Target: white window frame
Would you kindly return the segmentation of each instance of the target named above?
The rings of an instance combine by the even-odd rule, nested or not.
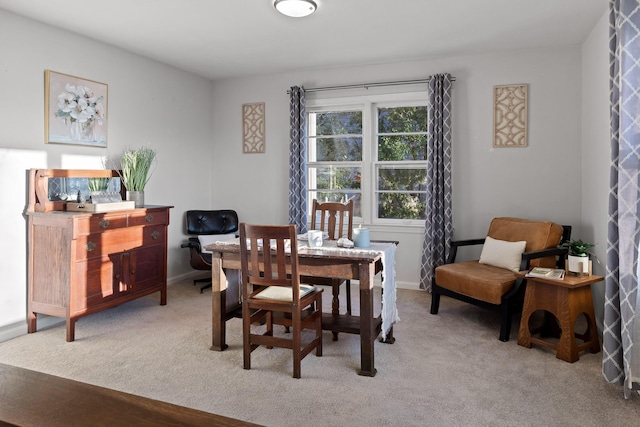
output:
[[[357,109],[362,111],[362,133],[363,141],[361,191],[361,217],[354,217],[354,224],[368,224],[384,226],[413,226],[420,227],[424,226],[424,220],[396,219],[383,219],[377,218],[377,205],[376,200],[377,186],[373,180],[376,175],[377,160],[377,144],[373,139],[377,134],[377,107],[386,108],[427,105],[428,98],[426,90],[419,92],[408,92],[389,94],[375,94],[359,96],[331,97],[324,97],[318,93],[307,94],[306,107],[306,114],[319,112],[349,110]],[[307,214],[310,219],[311,199],[308,203]]]

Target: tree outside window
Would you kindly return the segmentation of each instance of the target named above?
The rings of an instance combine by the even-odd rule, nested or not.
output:
[[[345,201],[350,198],[354,198],[354,216],[377,223],[395,223],[425,219],[426,191],[427,109],[425,105],[400,105],[388,106],[370,104],[361,107],[308,112],[308,156],[307,161],[309,202],[316,198],[320,201]]]

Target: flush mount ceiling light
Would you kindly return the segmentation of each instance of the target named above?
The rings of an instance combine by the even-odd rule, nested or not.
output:
[[[314,1],[310,0],[275,0],[274,7],[281,13],[287,16],[292,17],[303,17],[307,16],[311,14],[317,9],[317,5]]]

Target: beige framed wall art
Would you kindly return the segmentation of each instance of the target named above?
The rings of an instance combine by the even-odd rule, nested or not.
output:
[[[494,115],[493,138],[493,147],[497,148],[512,147],[527,147],[527,122],[528,84],[516,84],[514,85],[498,85],[494,86]]]
[[[243,153],[265,153],[265,102],[260,103],[250,103],[242,105],[243,123]]]
[[[107,147],[107,129],[108,85],[103,83],[45,69],[45,143],[69,144],[102,147]]]

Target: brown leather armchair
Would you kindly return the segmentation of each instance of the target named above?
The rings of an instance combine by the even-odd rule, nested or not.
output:
[[[458,248],[464,246],[485,244],[486,238],[474,239],[451,242],[451,249],[447,263],[436,268],[432,284],[431,314],[437,314],[439,309],[440,296],[444,295],[479,306],[500,311],[501,319],[499,340],[509,341],[513,313],[521,312],[524,296],[525,280],[516,276],[514,271],[527,270],[536,266],[549,267],[564,266],[565,249],[558,246],[564,241],[570,239],[571,226],[562,226],[552,222],[503,217],[492,219],[487,236],[499,242],[526,242],[518,264],[511,270],[506,268],[481,262],[482,258],[478,260],[455,262]]]

